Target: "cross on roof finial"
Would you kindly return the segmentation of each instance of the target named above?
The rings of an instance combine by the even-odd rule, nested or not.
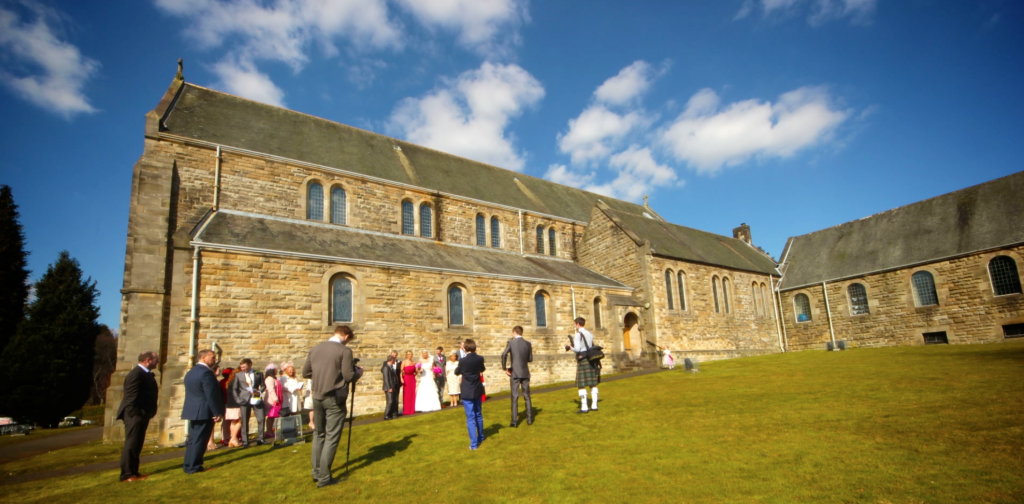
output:
[[[648,195],[644,195],[643,197],[644,201],[644,206],[648,206]]]
[[[183,80],[183,59],[179,57],[178,62],[178,66],[177,73],[175,78],[179,80]]]

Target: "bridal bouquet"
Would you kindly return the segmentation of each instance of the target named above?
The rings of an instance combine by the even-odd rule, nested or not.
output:
[[[417,371],[421,370],[422,366],[422,364],[421,363],[417,363],[415,364],[415,368]]]
[[[436,366],[434,366],[433,369],[433,373],[437,376],[441,376],[442,372],[442,370],[440,367]]]

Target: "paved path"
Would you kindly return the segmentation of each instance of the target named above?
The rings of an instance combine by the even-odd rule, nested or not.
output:
[[[0,485],[6,485],[65,476],[69,476],[92,472],[118,469],[120,465],[119,461],[109,461],[56,470],[28,473],[7,477],[0,477]],[[76,442],[61,445],[43,450],[42,452],[74,445],[101,438],[103,433],[101,428],[85,430],[65,435],[58,435],[37,441],[20,443],[20,445],[31,443],[41,443],[50,439],[65,437],[69,437],[75,434],[90,433],[93,437]],[[181,450],[154,455],[141,457],[141,464],[153,463],[178,458],[183,458],[185,450]],[[653,369],[602,377],[602,383],[650,374],[662,371],[662,369]],[[575,384],[571,383],[554,387],[539,389],[532,391],[532,395],[541,394],[575,388]],[[383,418],[378,416],[354,421],[353,427],[373,424],[382,422]],[[509,394],[496,398],[488,398],[488,402],[493,402],[509,400]],[[419,413],[410,416],[418,416],[440,412]],[[22,458],[33,455],[24,455],[16,458]],[[5,449],[2,456],[8,456]],[[441,411],[451,411],[452,407]],[[142,472],[146,472],[143,466]]]
[[[0,447],[0,464],[34,456],[44,453],[101,439],[103,429],[99,427],[94,427],[61,434],[56,434],[15,443]],[[26,436],[32,437],[32,433]]]

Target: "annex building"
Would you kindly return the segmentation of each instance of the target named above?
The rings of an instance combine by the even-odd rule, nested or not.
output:
[[[123,438],[123,424],[114,420],[124,378],[141,351],[159,350],[160,410],[149,432],[163,444],[177,444],[184,436],[182,379],[200,348],[215,348],[226,366],[250,357],[257,368],[291,359],[300,367],[311,347],[329,337],[335,325],[349,324],[358,336],[352,346],[367,371],[356,397],[356,414],[382,411],[384,404],[377,368],[391,350],[454,349],[462,339],[473,338],[492,366],[487,387],[493,393],[509,386],[494,364],[516,324],[534,344],[533,384],[572,380],[576,368],[571,354],[562,351],[576,316],[582,316],[606,353],[604,374],[655,366],[658,346],[671,348],[676,356],[704,360],[819,348],[836,338],[855,346],[922,344],[944,331],[948,343],[994,341],[1017,334],[1024,317],[1019,275],[1024,247],[1024,173],[788,241],[782,265],[752,244],[750,228],[743,223],[727,237],[667,222],[655,210],[451,155],[359,129],[186,83],[179,72],[155,109],[146,114],[144,149],[133,170],[117,369],[108,390],[105,439]],[[937,304],[917,295],[921,270],[930,273]]]

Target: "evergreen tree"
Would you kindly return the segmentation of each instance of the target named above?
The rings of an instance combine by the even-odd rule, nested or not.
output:
[[[26,307],[26,318],[20,325],[14,339],[4,351],[0,371],[6,375],[4,395],[0,410],[7,415],[30,420],[45,426],[55,426],[66,415],[82,407],[89,398],[93,382],[94,346],[101,327],[97,323],[99,309],[96,305],[98,292],[91,278],[84,280],[78,261],[70,257],[68,251],[63,251],[56,262],[48,267],[47,271],[35,285],[35,299]]]
[[[24,317],[25,304],[28,298],[29,288],[27,281],[29,273],[26,267],[27,252],[24,251],[24,238],[21,225],[18,220],[19,215],[9,186],[4,185],[0,187],[0,355],[14,336],[18,325]]]

